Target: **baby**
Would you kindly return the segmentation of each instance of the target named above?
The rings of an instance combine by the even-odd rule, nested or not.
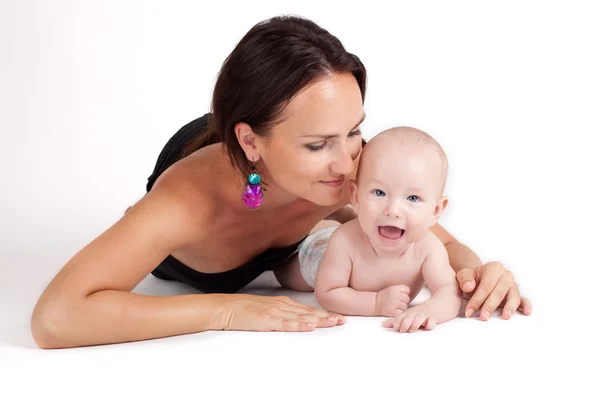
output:
[[[447,176],[447,159],[440,145],[426,133],[413,128],[401,127],[387,130],[377,135],[367,143],[362,153],[356,179],[350,182],[351,202],[359,217],[338,227],[325,229],[321,235],[330,235],[320,263],[313,273],[315,297],[323,308],[345,315],[394,317],[384,321],[384,326],[402,332],[415,332],[421,327],[428,330],[457,316],[462,306],[462,295],[444,245],[430,230],[446,207],[447,199],[443,194]],[[408,304],[418,295],[426,283],[432,296],[421,304],[408,308]],[[306,258],[306,249],[299,251]],[[306,279],[307,271],[305,267],[302,272]]]

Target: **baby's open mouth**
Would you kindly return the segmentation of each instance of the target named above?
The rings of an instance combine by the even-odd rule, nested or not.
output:
[[[400,239],[403,235],[404,234],[404,230],[400,228],[392,226],[379,226],[378,229],[380,235],[385,238],[391,240],[396,240]]]

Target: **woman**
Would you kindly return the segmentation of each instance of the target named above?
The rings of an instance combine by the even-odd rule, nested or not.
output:
[[[181,128],[166,145],[148,182],[146,195],[128,210],[123,217],[70,259],[42,294],[32,314],[32,333],[36,342],[42,349],[126,342],[211,330],[304,331],[343,324],[345,318],[285,298],[236,293],[264,271],[272,270],[282,286],[299,291],[312,290],[299,271],[297,247],[307,235],[333,220],[343,222],[356,217],[349,204],[347,183],[354,175],[363,143],[359,126],[365,117],[363,110],[367,73],[359,59],[346,51],[338,39],[308,20],[283,16],[262,22],[248,32],[223,64],[214,90],[211,112]],[[505,319],[519,308],[527,315],[532,311],[530,301],[521,297],[512,276],[499,262],[483,265],[477,256],[438,225],[431,229],[445,245],[464,292],[473,294],[467,306],[467,316],[480,309],[484,317],[503,304]],[[149,272],[162,279],[181,281],[205,293],[167,297],[147,296],[130,292]]]

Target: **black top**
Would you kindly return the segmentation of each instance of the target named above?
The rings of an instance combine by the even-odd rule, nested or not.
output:
[[[301,241],[284,248],[269,249],[248,262],[232,270],[219,273],[202,273],[190,268],[170,255],[151,273],[160,279],[180,281],[204,293],[235,293],[251,282],[264,272],[282,266],[296,251]],[[159,155],[153,172],[148,179],[146,190],[150,191],[158,177],[173,164],[181,159],[186,144],[203,132],[207,125],[209,113],[192,121],[185,125],[171,137]]]

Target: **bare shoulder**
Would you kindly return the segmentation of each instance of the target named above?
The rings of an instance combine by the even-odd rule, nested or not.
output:
[[[207,198],[202,199],[196,196],[189,196],[187,183],[175,179],[164,179],[134,205],[120,218],[74,255],[61,269],[48,286],[40,299],[41,304],[58,297],[69,298],[82,297],[101,290],[113,290],[130,291],[171,253],[209,235],[206,225],[200,222],[211,219],[211,200]],[[196,200],[200,204],[192,204]]]
[[[431,231],[427,231],[426,233],[419,241],[415,242],[415,250],[418,255],[424,260],[427,258],[432,258],[447,257],[447,251],[442,241]]]
[[[199,234],[198,229],[206,230],[206,225],[214,215],[215,210],[220,202],[220,179],[216,177],[212,169],[218,161],[214,159],[218,157],[216,148],[204,148],[174,164],[161,174],[146,197],[154,198],[156,202],[161,203],[160,207],[165,207],[166,213],[177,219],[178,224],[194,235]]]
[[[364,253],[360,250],[366,247],[364,234],[357,219],[354,219],[339,226],[333,233],[330,238],[327,246],[331,253],[335,253],[336,258],[340,258],[342,256],[348,256],[353,265],[359,254]]]
[[[211,186],[208,177],[208,172],[201,170],[194,170],[193,164],[180,162],[174,165],[162,174],[156,181],[152,189],[146,196],[157,195],[154,196],[170,203],[181,211],[187,210],[193,214],[204,214],[203,210],[209,209],[216,204],[214,197],[215,188]],[[205,184],[201,185],[204,180]]]
[[[334,243],[337,245],[342,245],[349,246],[356,242],[360,228],[358,222],[355,218],[354,220],[349,221],[342,224],[333,232],[329,240],[329,244]]]
[[[135,204],[123,218],[123,223],[137,223],[163,230],[164,237],[171,237],[174,241],[172,246],[178,248],[186,245],[195,240],[199,240],[211,219],[214,212],[216,201],[210,196],[209,192],[199,190],[193,179],[184,174],[166,176],[161,180],[156,182],[153,188],[142,200]]]

